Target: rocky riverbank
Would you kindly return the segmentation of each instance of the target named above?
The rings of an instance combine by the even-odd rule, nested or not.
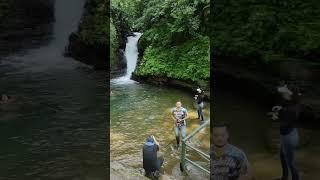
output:
[[[210,82],[205,83],[200,85],[193,82],[190,82],[179,80],[166,77],[146,76],[141,76],[134,73],[133,73],[131,78],[136,81],[137,81],[141,83],[145,83],[154,85],[159,86],[164,86],[171,87],[184,90],[185,91],[189,92],[194,93],[198,87],[201,87],[203,90],[205,95],[205,99],[208,100],[210,100]]]
[[[142,44],[141,40],[139,40],[138,46],[138,50],[139,52],[137,65],[136,69],[133,73],[132,75],[132,79],[141,83],[146,83],[161,86],[165,86],[172,87],[184,90],[189,92],[194,93],[199,86],[204,92],[205,96],[205,100],[210,100],[210,79],[206,80],[199,80],[195,81],[189,80],[183,80],[175,78],[165,76],[149,75],[143,75],[139,73],[138,73],[140,66],[141,62],[142,63],[145,50]]]

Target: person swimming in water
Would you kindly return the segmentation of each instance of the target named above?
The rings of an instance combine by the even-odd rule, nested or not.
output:
[[[13,99],[9,96],[5,94],[3,94],[2,93],[0,102],[1,104],[5,104],[9,102],[11,102],[9,101]]]

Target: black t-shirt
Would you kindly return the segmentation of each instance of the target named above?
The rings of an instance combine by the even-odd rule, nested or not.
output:
[[[196,100],[197,104],[201,104],[203,102],[204,98],[204,97],[203,93],[199,93],[196,95],[198,95]]]
[[[279,113],[280,125],[280,134],[282,135],[286,135],[290,133],[296,127],[300,117],[301,107],[299,104],[288,104],[284,106],[283,106]]]
[[[143,147],[143,168],[148,172],[153,172],[160,169],[157,156],[157,152],[159,149],[158,145],[154,144],[155,145],[146,145],[146,143]]]

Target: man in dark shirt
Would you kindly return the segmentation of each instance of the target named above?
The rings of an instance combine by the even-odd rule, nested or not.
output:
[[[283,91],[278,91],[282,96],[284,100],[282,102],[278,117],[280,122],[280,155],[282,170],[282,176],[279,180],[288,180],[289,172],[288,174],[288,169],[290,169],[291,173],[292,180],[299,180],[299,173],[294,163],[294,153],[295,149],[298,144],[299,136],[298,137],[297,124],[301,116],[301,112],[303,111],[302,106],[299,101],[299,96],[300,96],[298,92],[293,92],[289,90]]]
[[[199,87],[197,90],[197,93],[194,98],[195,98],[197,110],[198,115],[198,119],[201,119],[199,120],[204,121],[203,111],[204,105],[204,97],[203,92]]]
[[[152,135],[147,138],[146,142],[143,147],[143,167],[146,173],[145,175],[148,177],[157,177],[159,176],[159,172],[164,160],[162,156],[158,157],[157,153],[159,150],[159,144],[154,137]]]

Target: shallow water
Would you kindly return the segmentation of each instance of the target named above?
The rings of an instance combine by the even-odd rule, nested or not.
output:
[[[193,104],[194,100],[191,94],[175,89],[155,87],[137,83],[123,84],[111,83],[111,90],[113,93],[111,96],[111,129],[110,133],[111,143],[111,161],[119,163],[127,168],[137,172],[142,168],[142,147],[147,136],[153,134],[160,143],[160,151],[164,156],[165,160],[164,167],[162,170],[163,178],[173,178],[175,179],[183,177],[178,169],[180,153],[172,147],[175,145],[175,137],[173,129],[173,121],[170,116],[170,110],[174,107],[176,100],[181,100],[183,105],[189,111],[190,118],[187,122],[187,135],[195,128],[199,126],[199,121],[196,117],[196,111]],[[205,152],[209,151],[209,128],[205,128],[192,142]],[[201,158],[196,156],[190,150],[189,155],[191,159],[200,160]],[[205,109],[205,117],[209,118],[209,106],[207,105]]]
[[[187,134],[200,125],[199,121],[196,117],[196,112],[193,104],[194,102],[193,95],[182,91],[171,88],[159,87],[154,87],[150,85],[140,84],[130,79],[132,73],[135,69],[137,62],[138,54],[137,43],[142,33],[135,33],[127,38],[125,53],[127,64],[127,71],[124,76],[111,80],[111,95],[110,100],[111,122],[110,128],[111,150],[111,168],[112,176],[120,176],[124,179],[133,178],[133,174],[143,176],[142,167],[142,147],[148,135],[154,135],[160,144],[160,152],[164,157],[164,167],[161,169],[162,179],[173,179],[190,178],[192,175],[187,176],[179,171],[180,155],[179,150],[174,149],[175,141],[175,136],[173,126],[173,121],[171,117],[171,110],[179,99],[182,103],[183,107],[187,108],[190,117],[187,121]],[[191,143],[209,154],[209,127],[204,129],[196,136],[192,139]],[[201,157],[196,155],[191,151],[187,153],[187,157],[195,161],[199,161]],[[190,165],[191,170],[195,170],[199,175],[200,179],[209,179],[208,175],[199,172],[199,170]],[[204,111],[205,119],[209,120],[209,106],[208,103]],[[204,163],[208,169],[209,162]]]

